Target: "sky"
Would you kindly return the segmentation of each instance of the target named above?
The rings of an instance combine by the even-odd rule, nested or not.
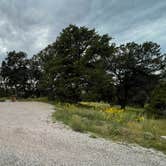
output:
[[[95,28],[98,33],[103,34],[109,34],[117,44],[121,44],[132,41],[140,43],[146,41],[153,41],[161,44],[162,52],[166,52],[166,0],[0,0],[0,61],[4,58],[7,52],[14,50],[19,51],[25,51],[29,56],[29,57],[37,53],[56,40],[56,38],[62,30],[70,24],[74,24],[78,26],[86,26],[90,28]]]

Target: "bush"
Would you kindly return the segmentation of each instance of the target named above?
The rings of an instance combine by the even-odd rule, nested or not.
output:
[[[161,82],[155,89],[152,94],[151,97],[149,107],[147,109],[149,112],[155,114],[159,116],[162,116],[166,117],[166,82]]]
[[[84,130],[84,128],[81,117],[77,115],[72,115],[71,122],[70,123],[72,124],[70,124],[73,129],[74,130],[79,132],[83,132]]]

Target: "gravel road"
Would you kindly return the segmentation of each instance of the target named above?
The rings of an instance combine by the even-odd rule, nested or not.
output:
[[[125,145],[116,143],[102,139],[96,139],[90,138],[87,134],[83,134],[75,132],[70,129],[59,123],[51,124],[51,114],[53,110],[53,106],[46,104],[38,102],[17,102],[13,103],[9,102],[5,102],[0,104],[0,166],[69,166],[166,166],[166,155],[156,151],[148,149],[143,148],[139,146],[129,145]]]

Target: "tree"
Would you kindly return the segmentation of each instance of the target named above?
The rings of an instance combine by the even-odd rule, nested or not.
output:
[[[113,86],[111,81],[105,84],[104,83],[106,75],[112,76],[106,72],[106,58],[110,56],[111,52],[114,51],[114,45],[110,46],[109,43],[111,39],[106,35],[101,36],[96,33],[94,29],[90,30],[85,27],[78,27],[74,25],[70,25],[69,27],[65,28],[55,42],[40,53],[40,59],[48,59],[43,63],[44,73],[45,77],[43,78],[47,81],[46,85],[48,90],[52,96],[57,98],[62,101],[75,102],[82,100],[83,98],[87,98],[87,94],[92,100],[101,100],[101,95],[102,91],[100,86],[106,86],[110,88]],[[91,94],[91,97],[88,95]]]
[[[13,94],[20,96],[24,96],[26,91],[28,82],[27,82],[29,78],[29,61],[25,58],[27,57],[26,53],[22,52],[18,52],[12,51],[14,52],[9,52],[6,59],[2,63],[1,74],[5,82],[6,86],[7,89],[11,89],[9,90],[12,91]]]
[[[29,95],[27,96],[32,96],[39,97],[45,94],[43,94],[43,89],[40,88],[40,82],[42,79],[42,70],[39,58],[35,56],[30,59],[29,60],[29,71],[28,86],[28,91]]]
[[[161,79],[162,81],[166,81],[166,64],[161,73]],[[166,58],[165,59],[165,65],[166,63]],[[165,56],[166,57],[166,53]]]
[[[152,93],[150,100],[150,103],[148,109],[149,112],[160,116],[166,116],[166,81],[163,81],[159,83],[156,87]]]
[[[7,95],[5,87],[5,83],[3,77],[2,78],[1,67],[0,70],[0,97],[8,96]]]
[[[134,96],[139,93],[137,103],[141,96],[145,98],[144,102],[141,100],[140,102],[142,106],[146,101],[149,95],[150,95],[150,91],[153,89],[160,77],[161,72],[160,71],[164,68],[165,64],[165,56],[161,54],[160,50],[160,46],[157,44],[152,42],[148,42],[141,44],[140,45],[133,42],[131,43],[127,43],[126,45],[122,45],[118,47],[116,52],[109,60],[109,64],[110,73],[111,71],[114,75],[116,81],[117,93],[118,101],[122,108],[124,108],[128,104],[129,100],[131,101],[133,97]]]

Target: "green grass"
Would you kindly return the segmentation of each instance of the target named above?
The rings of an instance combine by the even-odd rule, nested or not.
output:
[[[21,98],[17,100],[20,101],[33,101],[40,102],[44,102],[48,103],[49,101],[47,97],[43,97],[39,98]]]
[[[0,100],[0,102],[4,102],[10,98],[5,97],[1,97]]]
[[[90,133],[92,138],[101,137],[108,139],[112,139],[112,140],[132,143],[136,143],[145,147],[150,148],[154,148],[162,151],[166,154],[166,140],[162,140],[160,136],[166,135],[166,119],[158,119],[148,118],[143,114],[144,110],[140,108],[136,108],[128,107],[125,111],[118,113],[111,113],[102,111],[109,108],[109,104],[104,103],[82,102],[79,104],[70,104],[54,103],[55,107],[57,111],[53,113],[53,121],[61,121],[65,124],[70,126],[74,130],[80,132]]]
[[[44,102],[48,103],[49,101],[47,97],[41,97],[39,98],[17,98],[18,101],[33,101],[40,102]],[[7,100],[11,100],[11,97],[2,97],[1,99],[0,97],[0,102],[3,102]],[[51,103],[51,102],[50,101],[50,103]]]

